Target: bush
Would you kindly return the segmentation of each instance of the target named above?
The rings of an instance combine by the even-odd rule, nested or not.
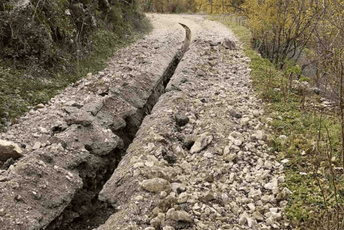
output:
[[[139,3],[142,8],[145,12],[149,12],[170,13],[189,13],[196,12],[196,0],[173,0],[169,1],[155,0],[139,0]]]
[[[3,59],[2,65],[28,70],[27,66],[36,65],[49,69],[58,66],[68,69],[68,65],[73,57],[78,57],[76,54],[84,51],[85,46],[88,42],[89,36],[99,29],[106,29],[112,31],[116,31],[120,36],[127,27],[132,27],[132,22],[137,18],[143,19],[141,15],[132,13],[137,9],[136,3],[131,6],[124,2],[115,2],[111,4],[103,0],[76,0],[72,1],[64,0],[43,1],[37,0],[30,0],[26,6],[19,6],[12,4],[10,0],[4,0],[3,5],[0,9],[0,50],[4,50],[0,54],[0,58]]]
[[[306,77],[302,75],[299,80],[299,82],[305,82],[303,81],[307,82],[310,82],[310,78]]]

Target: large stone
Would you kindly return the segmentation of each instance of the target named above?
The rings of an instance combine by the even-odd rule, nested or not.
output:
[[[161,178],[154,178],[152,179],[144,180],[141,184],[142,187],[146,190],[151,192],[160,193],[161,191],[165,191],[169,193],[171,191],[171,187],[170,183],[166,180]]]
[[[245,225],[247,221],[247,218],[248,216],[246,212],[242,213],[239,217],[239,224],[241,225]]]
[[[228,154],[230,155],[226,155],[224,158],[225,161],[229,162],[233,161],[236,157],[236,154]]]
[[[247,125],[250,120],[250,118],[248,117],[244,117],[240,119],[240,124],[243,125]]]
[[[234,139],[234,145],[239,146],[243,143],[242,142],[240,139],[236,139],[235,141]]]
[[[16,143],[4,140],[0,140],[0,160],[4,162],[8,159],[11,158],[16,159],[22,157],[22,151],[21,149]]]
[[[233,142],[236,140],[241,140],[243,142],[244,140],[243,135],[241,133],[234,131],[233,132],[232,131],[228,137]]]
[[[196,153],[201,151],[207,147],[212,141],[213,140],[213,136],[210,133],[206,132],[208,133],[204,133],[199,136],[191,148],[190,153]]]
[[[177,221],[183,221],[192,222],[192,220],[190,214],[189,215],[186,211],[180,210],[182,211],[177,211],[173,208],[172,208],[168,210],[166,215],[166,219],[169,219]]]
[[[235,41],[233,41],[227,38],[226,38],[222,41],[222,45],[227,49],[234,50],[236,49],[236,45]]]
[[[66,106],[65,111],[70,115],[65,118],[66,123],[69,125],[75,124],[79,124],[86,127],[91,125],[94,119],[90,114],[83,110],[80,110],[74,107],[67,107]]]
[[[186,186],[184,184],[180,183],[173,183],[171,184],[172,190],[172,191],[178,194],[182,192],[186,191]]]
[[[208,192],[204,193],[201,199],[203,201],[207,202],[215,199],[215,197],[213,191],[206,191]]]
[[[230,111],[230,115],[233,117],[238,118],[242,118],[242,114],[236,112],[235,110],[231,109]]]
[[[189,118],[183,113],[177,113],[175,117],[176,123],[178,126],[182,126],[186,125],[189,121]]]
[[[104,105],[103,103],[103,99],[99,98],[97,99],[96,100],[89,103],[84,106],[84,110],[91,113],[94,116],[98,115],[97,114],[101,109]]]
[[[81,126],[74,124],[70,126],[67,130],[61,133],[56,134],[54,137],[57,141],[65,144],[69,148],[84,148],[91,153],[99,156],[103,156],[108,154],[112,151],[117,148],[121,148],[123,143],[121,138],[116,135],[112,133],[110,129],[105,129],[97,124],[96,123],[92,126],[87,127]]]
[[[257,130],[255,133],[255,137],[259,140],[263,140],[265,138],[265,134],[264,131],[260,130]]]
[[[165,219],[165,215],[163,213],[159,213],[157,217],[153,218],[150,222],[151,225],[154,226],[155,229],[160,229],[161,226],[164,225]]]
[[[319,88],[313,87],[312,90],[313,93],[319,95],[321,94],[321,90]]]

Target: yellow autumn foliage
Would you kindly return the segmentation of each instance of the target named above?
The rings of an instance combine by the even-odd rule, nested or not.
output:
[[[211,14],[231,14],[241,10],[240,6],[243,4],[244,0],[196,0],[196,7],[198,12],[201,12]]]
[[[148,12],[169,13],[182,13],[189,12],[193,13],[196,12],[196,4],[195,0],[138,0],[139,4],[141,7],[143,11]]]
[[[310,40],[316,27],[320,21],[325,11],[320,0],[246,0],[241,6],[242,12],[240,12],[248,18],[246,26],[250,28],[254,39],[254,46],[263,56],[268,58],[282,69],[286,59],[297,59],[301,49],[305,47]]]

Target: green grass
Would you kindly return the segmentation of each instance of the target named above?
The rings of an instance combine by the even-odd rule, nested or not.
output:
[[[301,102],[302,98],[295,90],[290,90],[287,97],[282,91],[286,80],[282,71],[276,69],[274,65],[268,60],[260,57],[251,47],[251,36],[249,30],[245,27],[237,23],[234,16],[225,17],[221,16],[213,16],[211,19],[222,23],[231,29],[237,38],[243,43],[244,53],[251,59],[250,68],[252,69],[251,78],[259,96],[266,101],[266,116],[273,118],[271,125],[273,132],[269,138],[269,143],[272,148],[271,152],[277,154],[279,160],[286,159],[290,160],[285,167],[286,180],[283,186],[288,187],[293,193],[288,199],[288,205],[285,210],[285,214],[293,225],[295,229],[327,229],[328,226],[332,227],[337,225],[336,214],[335,210],[336,206],[334,195],[333,180],[331,174],[327,156],[329,144],[327,142],[327,136],[325,126],[328,128],[332,147],[333,154],[335,158],[331,166],[341,166],[340,160],[340,142],[341,130],[337,114],[331,113],[322,116],[322,120],[321,137],[319,143],[319,151],[315,151],[320,123],[320,113],[315,107],[309,106],[304,109]],[[338,194],[339,205],[343,208],[344,202],[344,180],[343,173],[337,173],[334,178]],[[317,104],[319,97],[310,94],[305,100]],[[344,229],[343,216],[343,211],[339,216],[339,229]],[[287,140],[283,143],[278,137],[281,135],[287,135]],[[305,76],[301,81],[309,81]],[[325,192],[323,197],[321,189]],[[279,91],[273,90],[279,87]],[[305,176],[300,172],[307,173]]]
[[[51,70],[41,74],[45,77],[35,76],[30,76],[26,70],[11,69],[7,63],[0,61],[0,118],[4,118],[8,121],[15,123],[15,118],[20,116],[37,104],[42,103],[46,103],[68,85],[86,76],[88,72],[95,73],[105,68],[108,60],[117,50],[129,45],[147,33],[151,31],[151,26],[147,18],[145,18],[139,29],[128,28],[126,32],[129,36],[126,38],[117,33],[106,30],[99,30],[91,36],[92,45],[90,47],[91,53],[85,57],[75,60],[71,63],[72,71],[61,71],[55,72]],[[0,120],[0,132],[3,125]],[[57,67],[53,69],[62,69]]]

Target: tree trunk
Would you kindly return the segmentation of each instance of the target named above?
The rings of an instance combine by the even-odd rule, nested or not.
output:
[[[339,62],[340,68],[340,72],[339,70],[340,78],[340,107],[341,125],[341,159],[343,167],[344,169],[344,115],[343,94],[343,64],[341,60],[340,59],[340,64]]]

